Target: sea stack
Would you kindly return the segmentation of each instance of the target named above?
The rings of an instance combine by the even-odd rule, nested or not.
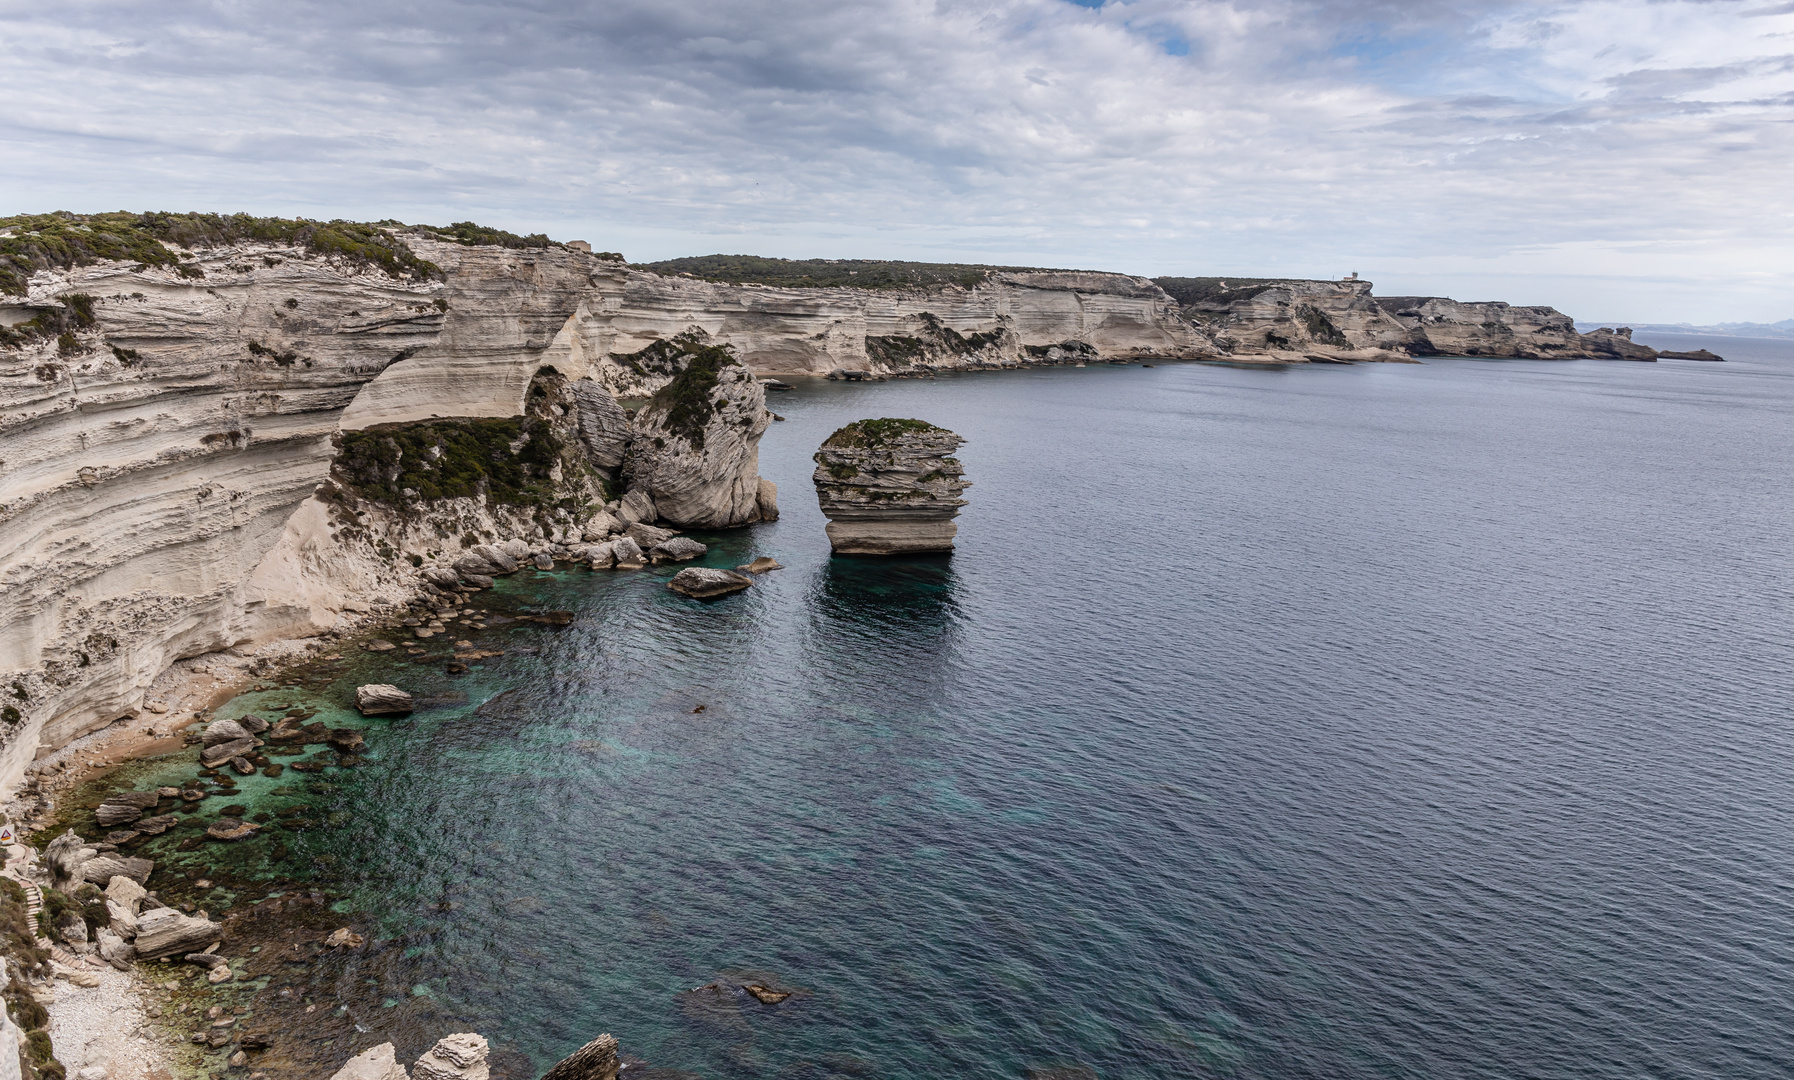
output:
[[[864,419],[837,430],[823,444],[814,459],[819,466],[813,475],[822,512],[830,519],[827,530],[835,554],[886,555],[951,552],[957,527],[953,520],[966,502],[958,496],[970,484],[962,479],[962,465],[952,455],[965,440],[954,433],[916,419]]]

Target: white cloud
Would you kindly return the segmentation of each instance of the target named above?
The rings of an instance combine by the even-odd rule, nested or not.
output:
[[[106,0],[34,6],[0,0],[0,39],[12,43],[0,112],[0,181],[8,209],[194,208],[437,221],[460,218],[590,240],[642,259],[729,249],[770,254],[980,259],[1168,273],[1384,274],[1389,291],[1452,291],[1454,282],[1509,284],[1512,297],[1605,317],[1782,318],[1794,313],[1787,259],[1794,223],[1786,176],[1794,151],[1794,10],[1731,0],[1568,0],[1556,3],[1342,0],[1212,3],[1113,0],[1097,10],[1054,0],[893,0],[552,3],[215,3],[153,6]]]

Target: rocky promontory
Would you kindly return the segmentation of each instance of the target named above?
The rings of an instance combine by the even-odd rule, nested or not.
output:
[[[950,552],[958,529],[953,520],[967,501],[958,497],[970,483],[962,479],[962,464],[952,455],[965,440],[954,433],[916,419],[863,419],[838,430],[827,439],[814,457],[818,466],[813,476],[822,512],[830,519],[826,528],[834,553],[879,555]]]

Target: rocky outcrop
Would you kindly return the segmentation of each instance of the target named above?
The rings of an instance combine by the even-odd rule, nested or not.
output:
[[[383,1043],[354,1056],[332,1076],[330,1080],[409,1080],[404,1067],[397,1062],[395,1049],[392,1043]]]
[[[489,1080],[490,1072],[488,1064],[489,1046],[484,1037],[470,1033],[461,1033],[447,1036],[440,1040],[416,1062],[412,1070],[412,1080]]]
[[[683,368],[642,407],[634,418],[625,472],[630,489],[647,495],[659,519],[681,527],[716,528],[747,524],[761,519],[761,482],[758,473],[758,442],[770,422],[763,385],[727,346],[711,344],[698,333],[679,336]]]
[[[138,957],[145,959],[202,951],[206,946],[222,940],[224,927],[211,921],[187,916],[172,908],[157,908],[140,915],[137,921],[137,932],[134,944]]]
[[[618,1041],[610,1034],[602,1034],[558,1063],[542,1076],[541,1080],[616,1080],[619,1070]]]
[[[953,455],[964,440],[956,434],[918,420],[880,419],[858,421],[833,433],[814,457],[818,466],[813,477],[831,545],[837,554],[889,555],[952,551],[957,528],[953,520],[966,502],[958,496],[970,484],[962,479],[962,467]]]

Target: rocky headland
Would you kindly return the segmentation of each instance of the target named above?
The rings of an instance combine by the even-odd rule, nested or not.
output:
[[[971,484],[963,479],[962,465],[953,455],[964,440],[954,433],[919,420],[884,418],[858,421],[834,432],[815,454],[817,466],[813,479],[833,551],[838,554],[883,555],[949,552],[953,549],[957,526],[953,520],[967,501],[958,497]]]

